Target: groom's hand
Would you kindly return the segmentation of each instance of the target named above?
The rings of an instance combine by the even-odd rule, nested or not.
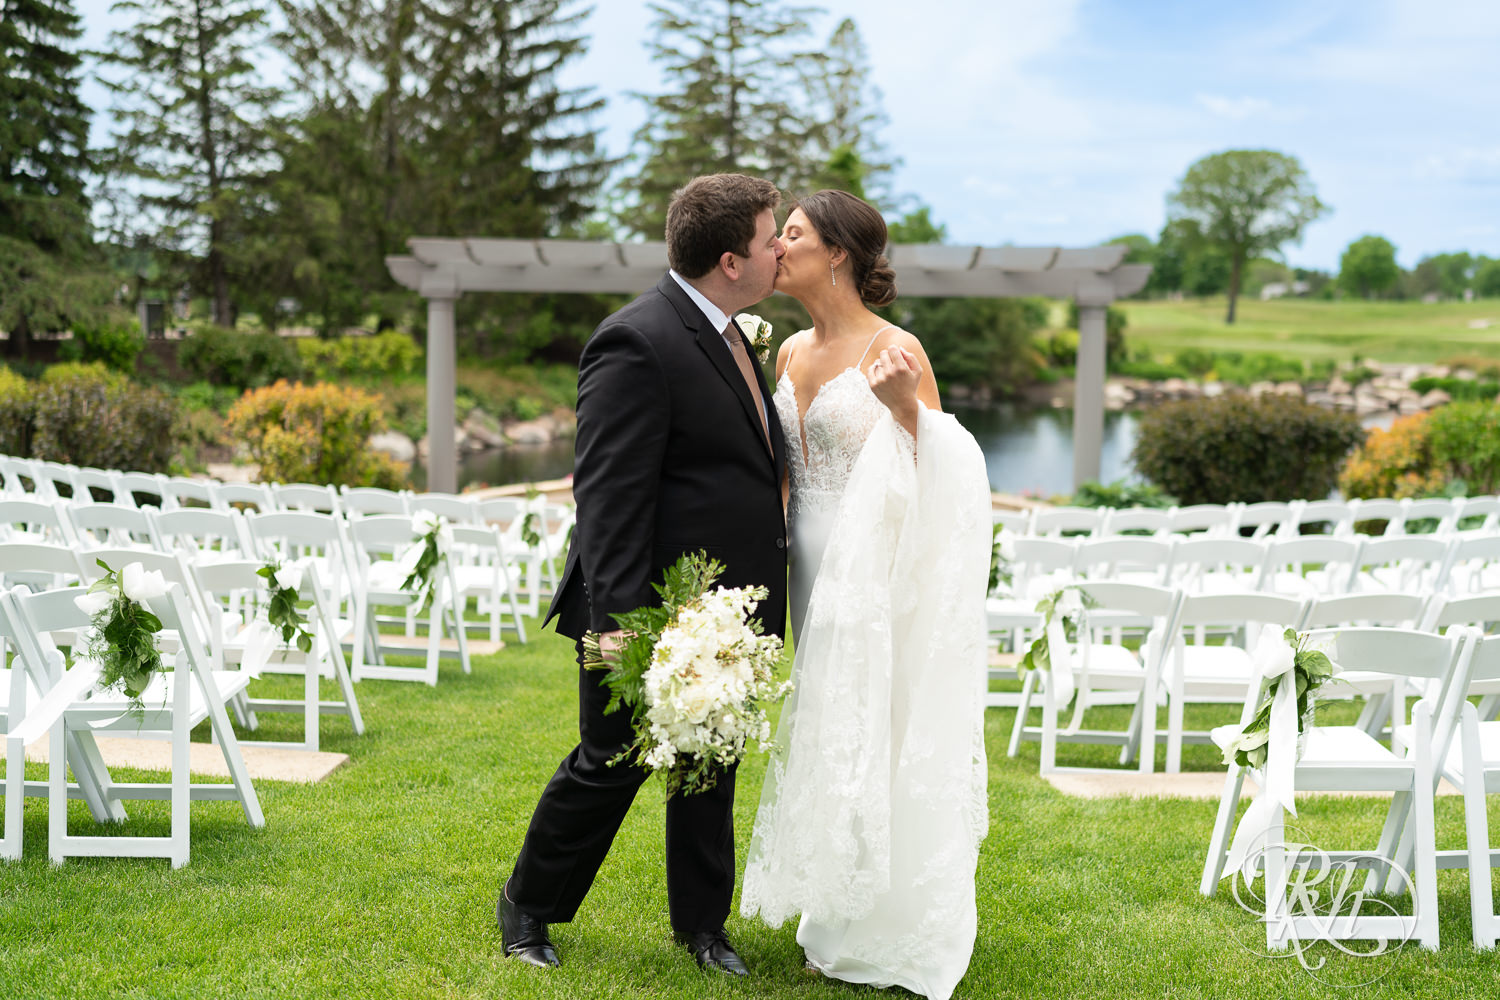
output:
[[[600,634],[599,642],[600,654],[605,662],[613,663],[618,661],[618,653],[625,643],[623,639],[623,630],[618,629]]]

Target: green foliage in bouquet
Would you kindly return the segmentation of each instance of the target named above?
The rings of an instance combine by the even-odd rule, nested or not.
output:
[[[256,570],[257,575],[266,580],[270,594],[267,610],[268,622],[281,633],[282,642],[289,645],[294,641],[298,649],[304,654],[310,654],[314,638],[306,627],[307,620],[297,605],[297,590],[289,586],[282,586],[277,576],[281,564],[272,561]]]
[[[124,691],[131,699],[132,707],[138,710],[142,707],[140,697],[150,683],[152,674],[164,669],[155,636],[164,628],[160,619],[141,604],[126,595],[120,576],[100,559],[95,561],[106,573],[88,589],[88,594],[104,594],[110,597],[109,603],[93,615],[94,634],[86,650],[87,656],[101,666],[100,686]]]
[[[1275,677],[1270,683],[1254,717],[1241,731],[1240,735],[1226,750],[1226,765],[1231,760],[1243,767],[1264,768],[1268,755],[1270,718],[1275,697],[1288,678],[1294,678],[1297,702],[1298,734],[1305,732],[1312,719],[1312,696],[1323,683],[1333,676],[1333,664],[1324,652],[1307,648],[1307,636],[1289,628],[1284,631],[1284,638],[1295,651],[1292,670]]]

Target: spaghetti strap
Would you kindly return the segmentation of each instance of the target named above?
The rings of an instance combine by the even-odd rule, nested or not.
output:
[[[889,324],[876,331],[869,342],[857,365],[854,367],[862,368],[866,356],[877,338],[887,330],[898,328],[893,324]]]

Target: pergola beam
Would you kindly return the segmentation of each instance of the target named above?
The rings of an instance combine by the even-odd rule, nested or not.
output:
[[[456,447],[453,437],[456,355],[453,304],[463,292],[637,293],[655,284],[668,266],[665,244],[483,238],[455,239],[416,237],[407,240],[411,254],[386,257],[388,270],[399,285],[422,294],[429,302],[428,379],[428,489],[450,491],[456,488]],[[1041,297],[1074,299],[1080,310],[1080,337],[1075,382],[1074,435],[1074,485],[1099,477],[1102,439],[1106,306],[1143,288],[1151,267],[1122,263],[1127,248],[1117,245],[1078,248],[957,246],[938,244],[891,245],[888,255],[898,272],[898,293],[908,297]]]

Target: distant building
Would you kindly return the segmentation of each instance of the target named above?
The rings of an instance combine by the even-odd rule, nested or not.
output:
[[[1307,281],[1293,281],[1290,285],[1284,282],[1274,282],[1268,283],[1261,288],[1260,297],[1262,301],[1283,297],[1288,295],[1299,296],[1306,295],[1311,288]]]

